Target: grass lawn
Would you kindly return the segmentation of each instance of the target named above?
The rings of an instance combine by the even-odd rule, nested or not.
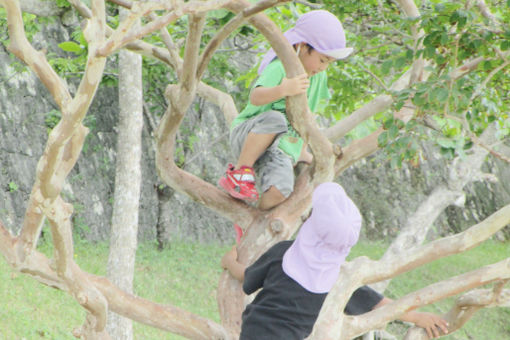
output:
[[[230,246],[208,245],[177,242],[160,252],[153,244],[141,244],[138,249],[134,288],[137,295],[159,303],[174,305],[219,322],[216,300],[216,290],[219,276],[222,271],[219,264],[222,255]],[[0,311],[0,340],[43,339],[76,339],[71,335],[72,330],[82,324],[85,314],[83,310],[75,300],[65,293],[45,286],[25,275],[13,272],[4,260],[0,260],[0,300],[2,304]],[[479,247],[461,255],[456,255],[440,260],[418,269],[404,274],[393,280],[387,291],[388,297],[397,298],[436,281],[474,269],[482,265],[493,263],[510,256],[510,244],[488,241]],[[474,339],[478,340],[499,339],[510,339],[510,308],[494,308],[477,313],[462,330],[443,339]],[[81,242],[75,245],[75,259],[82,269],[95,274],[105,275],[108,252],[108,246],[102,243],[96,244]],[[181,339],[183,338],[150,327],[134,323],[135,339]],[[387,245],[380,243],[360,242],[352,251],[350,258],[363,255],[376,259],[382,255]],[[445,313],[455,299],[451,298],[431,306],[425,306],[423,310],[439,313]],[[389,325],[387,329],[399,338],[407,326],[397,321]],[[44,244],[38,250],[51,255],[51,246]]]

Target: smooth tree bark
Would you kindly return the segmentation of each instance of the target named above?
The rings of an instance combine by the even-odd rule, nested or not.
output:
[[[434,227],[434,223],[441,213],[448,207],[453,205],[461,207],[464,207],[466,193],[463,190],[466,185],[476,181],[496,181],[493,175],[484,173],[481,168],[489,152],[479,145],[475,145],[471,151],[471,154],[463,158],[457,158],[454,163],[449,169],[449,176],[444,183],[439,183],[408,219],[406,225],[401,228],[398,235],[383,255],[382,259],[401,255],[405,250],[409,250],[424,243],[430,230]],[[480,140],[484,143],[490,145],[496,142],[495,136],[497,132],[494,125],[483,132]],[[375,283],[372,287],[380,292],[384,292],[392,279]]]
[[[120,50],[118,59],[119,69],[119,112],[114,201],[113,205],[109,255],[107,266],[107,276],[111,282],[128,293],[133,293],[133,283],[137,242],[139,206],[141,186],[141,166],[142,144],[143,110],[142,67],[141,56],[127,50]],[[113,312],[108,312],[108,318],[107,329],[112,339],[126,340],[133,339],[133,328],[132,321]],[[121,19],[127,16],[127,10],[121,8],[120,15]]]
[[[370,135],[353,141],[342,150],[336,143],[363,121],[391,108],[397,102],[394,95],[382,94],[328,129],[322,131],[308,109],[305,95],[287,98],[288,119],[309,145],[314,156],[314,164],[304,167],[298,176],[293,194],[282,204],[268,211],[262,211],[230,197],[214,185],[179,168],[174,161],[176,137],[180,125],[194,98],[198,95],[218,105],[229,122],[236,116],[237,110],[230,96],[202,82],[201,78],[218,46],[241,25],[250,24],[263,34],[282,61],[289,78],[304,72],[303,67],[277,25],[261,12],[286,1],[264,0],[253,3],[243,0],[230,0],[147,2],[111,1],[130,10],[115,29],[108,26],[105,19],[105,4],[103,0],[91,0],[90,8],[79,0],[68,0],[85,20],[84,35],[88,43],[87,67],[75,96],[70,94],[64,81],[54,72],[44,54],[34,49],[26,39],[19,2],[15,0],[0,0],[7,12],[10,39],[9,50],[32,69],[49,91],[62,113],[62,119],[50,134],[45,150],[39,161],[35,180],[20,235],[14,236],[0,224],[0,250],[12,267],[37,279],[42,283],[67,291],[88,311],[83,325],[75,330],[75,336],[87,339],[109,339],[106,323],[108,311],[192,339],[235,339],[239,333],[240,317],[245,301],[240,284],[226,273],[222,274],[218,287],[218,302],[221,319],[220,324],[175,307],[157,304],[132,294],[124,282],[116,282],[84,272],[74,263],[71,218],[72,206],[59,195],[64,182],[79,156],[87,131],[82,122],[99,84],[107,57],[124,49],[157,59],[173,68],[178,77],[177,83],[169,85],[165,92],[169,105],[157,128],[156,141],[156,167],[162,181],[167,185],[239,224],[246,230],[238,252],[240,261],[249,264],[276,242],[290,238],[303,222],[309,212],[312,191],[317,184],[332,180],[346,168],[380,149],[377,138],[385,132],[382,126]],[[352,292],[361,285],[383,281],[439,258],[464,251],[476,246],[510,223],[510,206],[505,206],[485,220],[461,233],[433,241],[425,246],[418,244],[375,262],[362,257],[345,264],[338,281],[328,296],[310,339],[348,339],[385,325],[405,312],[459,293],[471,291],[489,283],[496,283],[496,288],[489,293],[473,293],[458,301],[449,316],[451,323],[461,327],[474,312],[481,308],[508,305],[508,290],[503,288],[510,278],[510,258],[434,284],[401,298],[389,305],[361,316],[346,316],[341,312]],[[430,61],[421,55],[388,87],[389,92],[405,90],[428,81]],[[121,200],[127,198],[137,202],[137,193],[122,193],[121,174],[118,178],[119,196],[115,198],[119,215],[112,220],[112,242],[130,246],[131,252],[136,240],[125,225],[119,230],[127,214],[121,210],[128,203]],[[207,11],[221,9],[230,10],[235,16],[201,49]],[[182,58],[166,27],[185,15],[188,20],[188,30]],[[55,247],[53,258],[49,259],[35,249],[44,219],[49,221]],[[474,56],[449,71],[448,78],[455,80],[470,74],[489,57]],[[499,51],[494,58],[502,63],[493,67],[473,93],[472,101],[483,91],[492,77],[502,72],[509,62],[509,53]],[[395,118],[408,122],[414,118],[418,109],[410,99],[402,108],[391,111]],[[403,14],[411,18],[419,18],[420,12],[412,0],[399,0],[398,4]],[[424,34],[417,23],[410,28],[416,50],[420,48]],[[153,45],[138,39],[157,32],[166,47]],[[482,0],[475,3],[496,28],[499,24]],[[109,272],[118,269],[120,251],[115,251],[109,262]],[[141,18],[146,18],[144,26],[136,26]]]

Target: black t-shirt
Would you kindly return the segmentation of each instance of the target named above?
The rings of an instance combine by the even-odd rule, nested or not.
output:
[[[320,294],[309,292],[286,274],[282,268],[282,261],[285,251],[289,248],[293,241],[282,241],[273,246],[266,252],[253,264],[246,269],[244,278],[243,289],[246,294],[251,294],[261,288],[252,303],[247,306],[242,316],[242,327],[240,339],[245,340],[300,340],[306,338],[311,332],[327,294],[325,293]],[[355,291],[346,305],[345,313],[352,315],[362,314],[371,310],[383,297],[371,288],[364,286]]]

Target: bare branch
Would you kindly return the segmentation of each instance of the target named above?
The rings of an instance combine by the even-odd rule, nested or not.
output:
[[[431,242],[426,245],[405,251],[400,256],[376,261],[372,261],[365,257],[361,257],[343,265],[340,271],[339,279],[328,295],[322,308],[312,334],[319,339],[330,339],[344,331],[342,327],[344,314],[334,312],[343,309],[353,291],[359,286],[381,281],[398,275],[440,258],[469,250],[480,244],[505,226],[510,223],[510,205],[507,205],[496,212],[481,222],[460,233]],[[510,258],[495,265],[494,270],[500,270],[498,274],[510,275],[507,267],[505,272],[502,268],[510,262]],[[507,278],[492,276],[486,278],[489,282],[498,279]],[[395,311],[394,317],[405,312],[406,308]],[[463,291],[477,286],[471,286],[458,291]],[[369,330],[359,328],[360,333]],[[478,277],[474,281],[479,282],[482,278]],[[489,266],[492,274],[493,267]],[[351,327],[359,327],[357,324]],[[427,300],[424,296],[423,301]]]
[[[400,6],[408,18],[416,18],[420,16],[419,10],[418,9],[414,1],[412,0],[396,0],[396,1]]]
[[[322,4],[312,3],[305,0],[293,0],[293,2],[298,3],[304,5],[313,9],[320,9],[322,8]]]
[[[228,126],[238,114],[238,112],[234,102],[231,96],[217,89],[202,82],[200,82],[197,89],[197,93],[203,98],[215,104],[220,108],[224,115],[226,121]]]
[[[162,40],[166,47],[168,51],[170,58],[169,57],[170,64],[177,74],[178,78],[181,78],[182,72],[182,60],[179,55],[178,50],[178,46],[175,45],[167,29],[165,28],[160,29],[160,33]],[[156,16],[153,12],[150,15],[151,20],[156,20]]]
[[[106,279],[106,278],[88,274],[88,278],[101,292],[107,299],[111,310],[118,314],[144,324],[171,332],[185,337],[191,339],[200,339],[204,340],[217,339],[234,339],[221,325],[202,317],[193,314],[183,309],[168,305],[161,305],[130,294],[123,291]]]
[[[181,89],[179,98],[173,98],[179,101],[177,104],[181,107],[183,111],[186,110],[194,97],[197,84],[197,76],[196,78],[198,64],[200,45],[204,23],[205,23],[205,13],[189,16],[189,25],[185,51],[184,51],[183,74],[180,83],[180,87]],[[189,95],[192,97],[183,98],[182,94]]]
[[[278,0],[263,0],[256,3],[252,6],[241,11],[231,20],[219,30],[216,34],[210,41],[202,54],[197,73],[197,78],[200,80],[212,56],[222,42],[236,29],[249,18],[254,15],[281,2]]]
[[[324,130],[324,134],[330,141],[337,141],[344,137],[346,134],[357,126],[362,122],[380,112],[382,112],[390,107],[393,102],[392,96],[388,95],[379,95],[371,101],[342,119],[333,126]]]
[[[3,3],[7,13],[8,26],[10,41],[8,50],[29,66],[36,74],[48,90],[54,99],[57,105],[62,109],[72,99],[66,85],[52,68],[48,62],[43,52],[35,50],[26,38],[22,16],[18,1],[7,1]]]
[[[491,155],[508,163],[510,163],[510,157],[507,156],[502,153],[498,152],[493,148],[485,143],[479,138],[474,134],[470,132],[470,138],[475,144],[484,149],[488,151]]]
[[[344,327],[347,325],[349,331],[342,338],[349,339],[364,333],[367,329],[374,328],[381,328],[388,322],[396,319],[403,314],[422,306],[427,305],[462,292],[502,279],[506,279],[510,278],[510,258],[491,265],[489,265],[467,273],[453,277],[443,281],[435,283],[405,296],[398,300],[368,313],[358,316],[346,316],[344,319]],[[449,326],[449,334],[455,330]]]
[[[224,5],[233,0],[216,0],[202,1],[196,0],[184,3],[180,1],[180,6],[177,8],[168,7],[157,3],[153,4],[140,5],[140,10],[136,13],[136,17],[144,16],[149,14],[149,12],[160,9],[172,10],[171,12],[148,24],[136,30],[131,31],[127,34],[123,34],[122,30],[126,30],[131,27],[130,22],[125,23],[127,27],[119,27],[115,36],[108,40],[105,45],[98,50],[98,55],[102,56],[106,56],[123,47],[127,44],[162,28],[175,21],[185,14],[196,14],[223,7]],[[137,11],[138,9],[136,5],[133,5],[132,11]]]
[[[442,317],[448,322],[449,334],[461,328],[466,322],[470,320],[477,311],[484,308],[501,307],[510,307],[510,290],[503,290],[503,286],[509,280],[502,280],[495,284],[494,289],[479,289],[470,291],[457,299],[454,305],[447,314]],[[424,329],[417,327],[413,327],[408,331],[404,340],[427,340],[429,339]]]
[[[201,339],[205,340],[216,339],[231,339],[223,327],[209,320],[193,314],[179,308],[168,305],[161,305],[125,292],[121,290],[104,277],[100,277],[80,271],[73,261],[71,268],[75,276],[84,282],[90,282],[108,301],[109,308],[121,315],[131,318],[136,321],[150,326],[165,330],[193,339]],[[34,250],[29,253],[24,262],[20,262],[14,250],[16,239],[3,226],[0,221],[0,248],[8,260],[9,264],[21,272],[31,276],[46,285],[66,291],[68,289],[62,278],[58,277],[53,269],[50,260],[40,252]],[[79,294],[79,302],[90,303],[90,299],[85,295]],[[75,332],[82,334],[84,330],[79,330]]]
[[[476,4],[482,15],[490,21],[493,26],[499,26],[501,25],[497,18],[490,10],[486,4],[484,0],[476,0]]]

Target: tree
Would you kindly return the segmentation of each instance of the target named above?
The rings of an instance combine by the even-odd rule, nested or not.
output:
[[[141,168],[140,163],[142,151],[142,142],[141,138],[143,122],[142,73],[142,57],[127,50],[120,50],[119,55],[119,103],[120,107],[119,122],[119,130],[117,146],[117,167],[114,200],[114,206],[112,220],[112,229],[110,239],[110,249],[107,269],[110,281],[128,293],[132,293],[137,244],[138,216],[141,181]],[[115,339],[133,339],[132,321],[110,312],[108,316],[108,332]],[[121,14],[126,14],[127,10],[121,10]]]
[[[17,238],[1,227],[0,248],[7,261],[15,268],[36,278],[43,283],[68,291],[87,310],[87,318],[75,335],[92,339],[109,338],[105,326],[107,309],[123,316],[191,338],[226,339],[235,337],[239,329],[243,298],[239,283],[225,273],[220,280],[218,296],[222,325],[171,306],[163,306],[132,296],[105,279],[84,272],[73,261],[71,223],[72,207],[59,195],[63,182],[79,155],[87,130],[82,123],[100,81],[107,58],[120,49],[126,48],[169,65],[178,76],[178,82],[168,86],[165,92],[169,105],[159,124],[156,140],[156,165],[162,182],[248,229],[238,251],[242,262],[249,263],[276,242],[291,237],[308,212],[312,189],[319,183],[332,180],[351,165],[382,148],[386,149],[396,167],[405,160],[419,166],[420,153],[415,140],[431,134],[448,155],[463,155],[473,143],[502,157],[493,146],[484,144],[478,136],[492,123],[501,137],[508,135],[507,102],[509,53],[508,33],[509,11],[480,1],[463,4],[423,3],[419,9],[412,0],[400,0],[396,4],[346,2],[327,4],[340,13],[360,14],[353,26],[359,33],[358,45],[366,62],[357,61],[365,72],[358,87],[371,95],[344,102],[342,110],[357,101],[364,104],[323,131],[307,109],[305,95],[289,98],[287,104],[290,121],[310,146],[315,160],[313,165],[299,171],[294,193],[281,205],[269,211],[261,211],[229,197],[213,185],[179,168],[174,161],[176,134],[191,102],[198,95],[218,105],[229,122],[237,113],[232,97],[201,81],[209,62],[222,41],[248,22],[266,38],[283,62],[289,78],[304,72],[303,68],[276,24],[261,12],[285,1],[265,0],[256,2],[220,0],[199,1],[143,2],[111,1],[131,10],[115,29],[107,25],[104,0],[92,0],[90,9],[78,0],[69,1],[85,20],[83,34],[87,43],[87,63],[82,81],[75,95],[71,95],[62,79],[50,66],[44,54],[34,49],[26,39],[18,0],[0,0],[7,12],[11,52],[24,62],[38,75],[61,109],[62,119],[51,132],[39,164],[21,233]],[[348,339],[391,321],[404,312],[458,293],[471,290],[448,315],[455,331],[471,314],[457,312],[466,308],[473,312],[479,308],[508,304],[508,289],[503,288],[510,277],[510,259],[434,284],[365,315],[348,317],[340,313],[349,296],[358,286],[382,281],[438,258],[467,250],[481,243],[510,222],[510,206],[505,206],[485,220],[461,233],[436,240],[423,246],[418,245],[378,261],[359,258],[342,267],[342,276],[328,296],[311,338],[316,339]],[[201,49],[207,11],[226,9],[234,14]],[[44,219],[49,220],[55,246],[54,260],[50,260],[34,250]],[[182,57],[166,27],[182,17],[187,17],[188,31]],[[165,48],[139,40],[158,31]],[[349,133],[367,121],[375,128],[363,135]],[[490,282],[497,283],[492,291],[471,291]],[[138,18],[150,18],[140,28],[134,25]],[[349,143],[341,149],[339,142]],[[371,21],[363,22],[365,14]]]

